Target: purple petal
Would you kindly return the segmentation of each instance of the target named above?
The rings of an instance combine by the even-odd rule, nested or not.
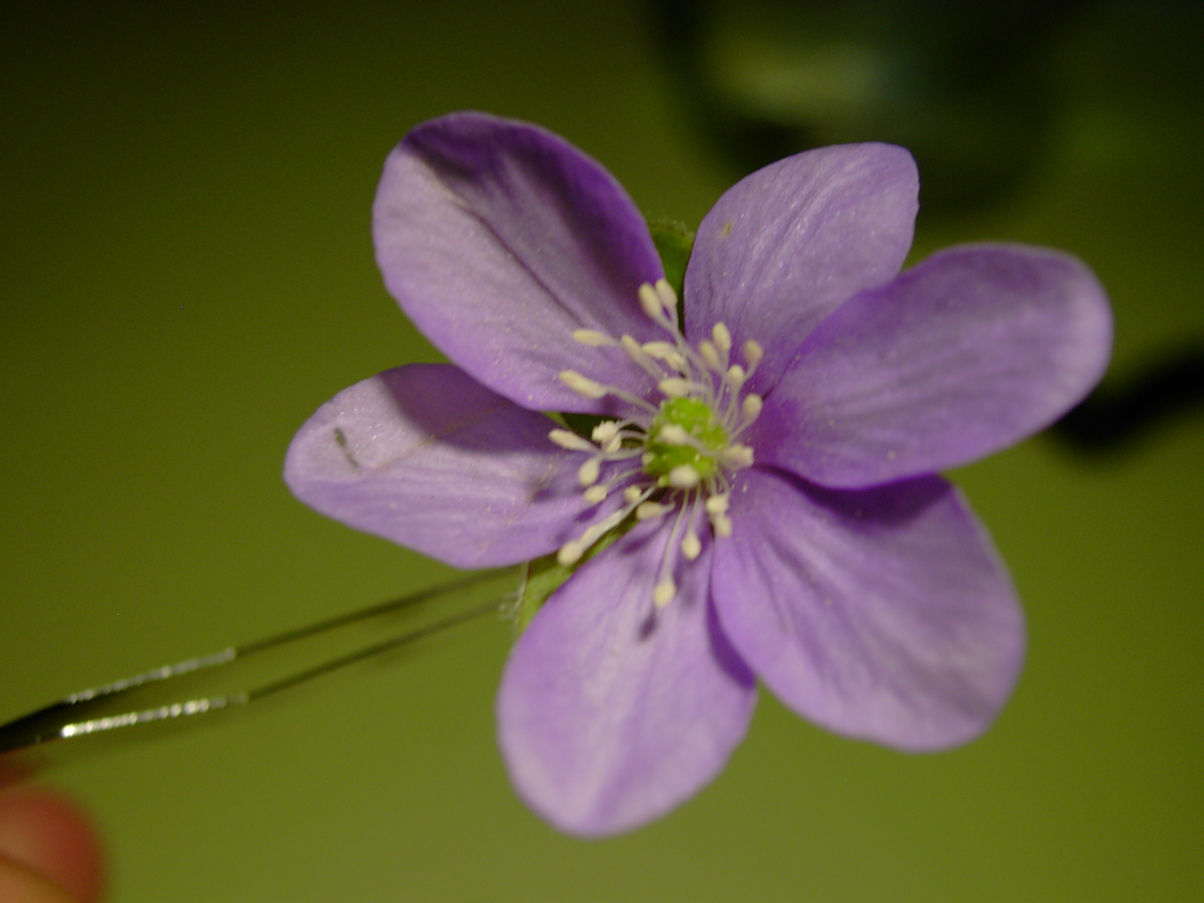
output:
[[[678,596],[657,611],[651,597],[670,530],[667,525],[642,524],[586,564],[546,603],[518,642],[505,669],[498,702],[500,743],[513,781],[529,805],[562,830],[583,835],[604,835],[632,828],[660,816],[689,797],[714,777],[746,732],[755,699],[755,680],[719,632],[707,592],[710,548],[680,573]]]
[[[455,114],[428,122],[414,130],[388,157],[374,205],[374,231],[378,262],[390,291],[423,333],[453,361],[486,385],[521,405],[535,410],[598,411],[601,406],[572,392],[556,378],[561,370],[576,369],[595,379],[604,372],[611,383],[645,395],[650,380],[614,348],[589,348],[571,340],[573,329],[589,328],[645,340],[654,337],[655,328],[638,307],[638,286],[662,277],[663,269],[644,220],[621,186],[598,164],[560,138],[533,126],[478,114]]]
[[[350,387],[321,407],[297,432],[286,457],[285,480],[300,500],[336,520],[381,536],[460,568],[499,566],[529,560],[552,551],[584,529],[574,521],[585,507],[574,473],[580,457],[561,450],[547,438],[555,423],[539,413],[528,411],[489,391],[452,365],[415,365],[394,369]]]
[[[955,490],[936,476],[854,493],[818,489],[779,472],[753,468],[732,495],[733,535],[717,544],[712,594],[725,632],[745,660],[782,701],[803,716],[830,730],[907,750],[935,750],[967,741],[984,731],[1010,694],[1024,657],[1023,616],[1009,579],[983,530]]]
[[[772,394],[750,439],[761,462],[778,464],[828,486],[863,486],[956,466],[1004,448],[1044,428],[1082,399],[1101,377],[1109,357],[1112,323],[1104,292],[1090,271],[1074,258],[1051,251],[1015,246],[979,245],[951,249],[935,255],[888,284],[851,299],[814,332]]]
[[[766,356],[751,386],[762,394],[772,387],[807,334],[836,307],[858,291],[885,282],[897,274],[910,247],[917,208],[918,176],[913,159],[905,149],[879,143],[818,148],[787,158],[751,174],[726,192],[700,224],[685,281],[688,333],[697,339],[717,321],[725,321],[738,345],[751,338],[763,345]]]

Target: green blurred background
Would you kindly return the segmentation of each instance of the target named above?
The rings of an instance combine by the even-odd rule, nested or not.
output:
[[[467,107],[541,122],[605,162],[646,210],[696,222],[755,154],[796,141],[881,137],[915,145],[925,185],[916,256],[952,242],[993,237],[1060,246],[1086,259],[1110,289],[1118,322],[1112,386],[1204,333],[1204,161],[1199,16],[1189,4],[1075,3],[1031,30],[1009,55],[1005,28],[975,76],[926,64],[950,49],[906,28],[944,30],[868,3],[840,4],[552,2],[177,4],[2,0],[0,13],[0,473],[0,720],[85,686],[307,622],[448,577],[448,569],[324,519],[291,499],[279,476],[290,435],[321,402],[350,383],[402,362],[438,359],[384,292],[372,259],[368,212],[384,155],[418,121]],[[109,840],[117,903],[169,901],[1110,901],[1199,899],[1204,880],[1204,618],[1200,530],[1204,423],[1198,407],[1112,454],[1086,454],[1045,435],[957,474],[1015,573],[1030,620],[1030,660],[1014,699],[984,738],[952,753],[917,758],[826,735],[763,696],[748,739],[715,784],[668,818],[622,838],[588,843],[558,835],[529,813],[512,794],[493,740],[493,699],[510,634],[487,619],[390,662],[336,678],[230,722],[134,745],[49,773],[91,807]]]

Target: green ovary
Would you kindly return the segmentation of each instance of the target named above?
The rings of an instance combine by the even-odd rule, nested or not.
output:
[[[656,478],[660,486],[668,485],[668,475],[674,468],[684,465],[692,467],[703,481],[713,477],[719,469],[719,457],[729,444],[727,430],[717,419],[715,413],[707,403],[699,399],[683,397],[669,399],[661,403],[660,412],[649,427],[646,445],[647,452],[644,467],[645,472]],[[659,439],[662,429],[670,424],[681,427],[695,440],[702,450],[688,445],[667,444]]]

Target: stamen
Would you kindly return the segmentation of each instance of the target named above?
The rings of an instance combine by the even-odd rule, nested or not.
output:
[[[748,446],[740,443],[734,443],[728,447],[723,456],[724,463],[733,469],[743,469],[751,466],[754,462],[752,449]]]
[[[671,577],[665,577],[657,583],[654,589],[653,597],[654,605],[658,608],[663,608],[671,602],[676,595],[677,589],[675,584]]]
[[[635,339],[628,335],[623,335],[620,340],[620,344],[634,363],[657,380],[663,376],[663,371],[652,358]]]
[[[697,470],[689,464],[682,464],[672,468],[667,475],[668,484],[675,489],[692,489],[700,483],[701,477]]]
[[[705,509],[708,515],[714,535],[718,538],[725,538],[731,535],[732,529],[731,522],[727,515],[729,504],[729,496],[725,493],[711,495],[704,504]]]
[[[659,321],[663,316],[663,310],[660,298],[655,288],[650,283],[643,283],[638,290],[638,295],[641,306],[646,315],[655,321]]]
[[[743,416],[744,426],[749,425],[756,420],[763,408],[763,399],[757,394],[750,393],[744,397],[741,406],[741,411]]]
[[[548,434],[551,441],[564,449],[572,451],[587,451],[592,452],[596,449],[588,440],[568,430],[554,429]]]
[[[716,347],[726,356],[730,351],[732,344],[732,340],[730,332],[724,323],[718,322],[712,327],[712,336]]]
[[[611,395],[621,399],[654,415],[658,411],[657,407],[645,399],[617,387],[604,385],[588,378],[573,370],[560,371],[559,379],[575,392],[589,399],[599,399],[607,395]]]
[[[671,398],[683,397],[688,394],[692,388],[696,388],[696,384],[682,378],[668,378],[662,380],[658,383],[658,387],[662,393]]]
[[[667,280],[663,278],[658,280],[655,286],[655,290],[665,310],[673,315],[674,322],[676,319],[676,313],[678,300],[675,291]]]
[[[744,369],[739,365],[731,365],[722,376],[722,388],[720,394],[721,398],[724,391],[729,392],[723,415],[724,421],[730,424],[738,407],[740,393],[743,387],[746,377]]]
[[[754,340],[750,339],[743,343],[742,350],[745,360],[751,369],[755,369],[762,359],[763,355],[763,349],[761,345]]]
[[[610,336],[597,330],[589,329],[578,329],[573,331],[572,336],[574,340],[582,344],[592,347],[610,346],[615,344],[615,340]]]
[[[598,540],[604,533],[617,523],[613,515],[604,520],[591,526],[584,531],[580,539],[588,547]]]
[[[591,434],[593,441],[605,449],[608,444],[617,438],[620,430],[620,423],[617,421],[603,421],[595,426]]]
[[[562,566],[570,566],[578,562],[588,547],[582,540],[573,540],[565,543],[558,551],[557,556],[557,562]]]
[[[655,359],[663,361],[670,367],[679,372],[685,372],[687,364],[686,359],[671,342],[649,342],[642,346],[645,352]]]
[[[642,346],[643,350],[649,355],[654,358],[668,362],[672,356],[679,354],[672,343],[661,341],[646,342]]]
[[[730,518],[725,514],[716,514],[711,516],[710,520],[714,534],[718,538],[725,538],[730,537],[732,530],[732,526]]]
[[[663,426],[656,435],[656,440],[667,445],[680,446],[693,444],[689,435],[685,429],[679,425],[670,423]]]
[[[719,353],[715,345],[710,340],[702,340],[699,344],[699,354],[703,361],[709,369],[715,372],[722,372],[723,368]]]
[[[636,517],[638,521],[644,521],[661,517],[673,510],[672,506],[663,504],[656,502],[646,501],[638,505],[635,511]]]
[[[561,565],[566,566],[576,563],[582,556],[597,540],[624,520],[631,512],[631,507],[626,507],[617,511],[588,527],[578,539],[567,542],[558,550],[557,560]]]
[[[637,476],[641,472],[639,468],[632,468],[627,470],[620,470],[612,475],[610,479],[587,488],[583,495],[585,499],[593,504],[607,497],[616,487],[629,482],[633,476]],[[627,486],[623,491],[623,496],[628,505],[626,510],[630,512],[638,502],[650,495],[637,484]],[[611,457],[611,462],[624,459],[621,457]]]
[[[597,482],[600,474],[600,459],[596,457],[592,457],[582,464],[578,470],[578,478],[579,484],[583,487],[588,487]]]
[[[600,384],[583,376],[575,371],[566,370],[559,373],[559,378],[574,392],[587,398],[596,399],[604,397],[607,393],[607,389]]]
[[[687,532],[681,543],[681,549],[684,556],[688,561],[693,561],[697,559],[701,552],[701,543],[693,527],[694,526],[687,527]]]
[[[583,494],[584,499],[591,504],[597,504],[604,500],[609,494],[609,487],[604,484],[597,484],[588,488]]]

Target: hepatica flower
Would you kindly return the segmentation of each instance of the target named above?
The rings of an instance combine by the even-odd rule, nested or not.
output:
[[[917,210],[918,176],[906,150],[876,143],[803,152],[754,173],[726,192],[698,227],[679,304],[644,218],[610,174],[567,142],[534,126],[476,114],[456,114],[418,126],[389,156],[374,206],[375,249],[389,291],[452,364],[402,366],[357,384],[324,405],[300,430],[287,456],[286,479],[298,497],[327,515],[465,569],[543,560],[563,579],[516,641],[496,703],[501,750],[520,796],[553,824],[574,834],[601,835],[635,827],[670,810],[712,779],[747,731],[759,678],[784,704],[824,729],[910,751],[940,750],[975,738],[991,723],[1013,688],[1024,654],[1024,620],[1008,575],[966,502],[937,472],[992,453],[1045,427],[1081,399],[1103,374],[1110,347],[1110,315],[1103,291],[1087,268],[1065,254],[1013,244],[952,247],[901,273]]]

